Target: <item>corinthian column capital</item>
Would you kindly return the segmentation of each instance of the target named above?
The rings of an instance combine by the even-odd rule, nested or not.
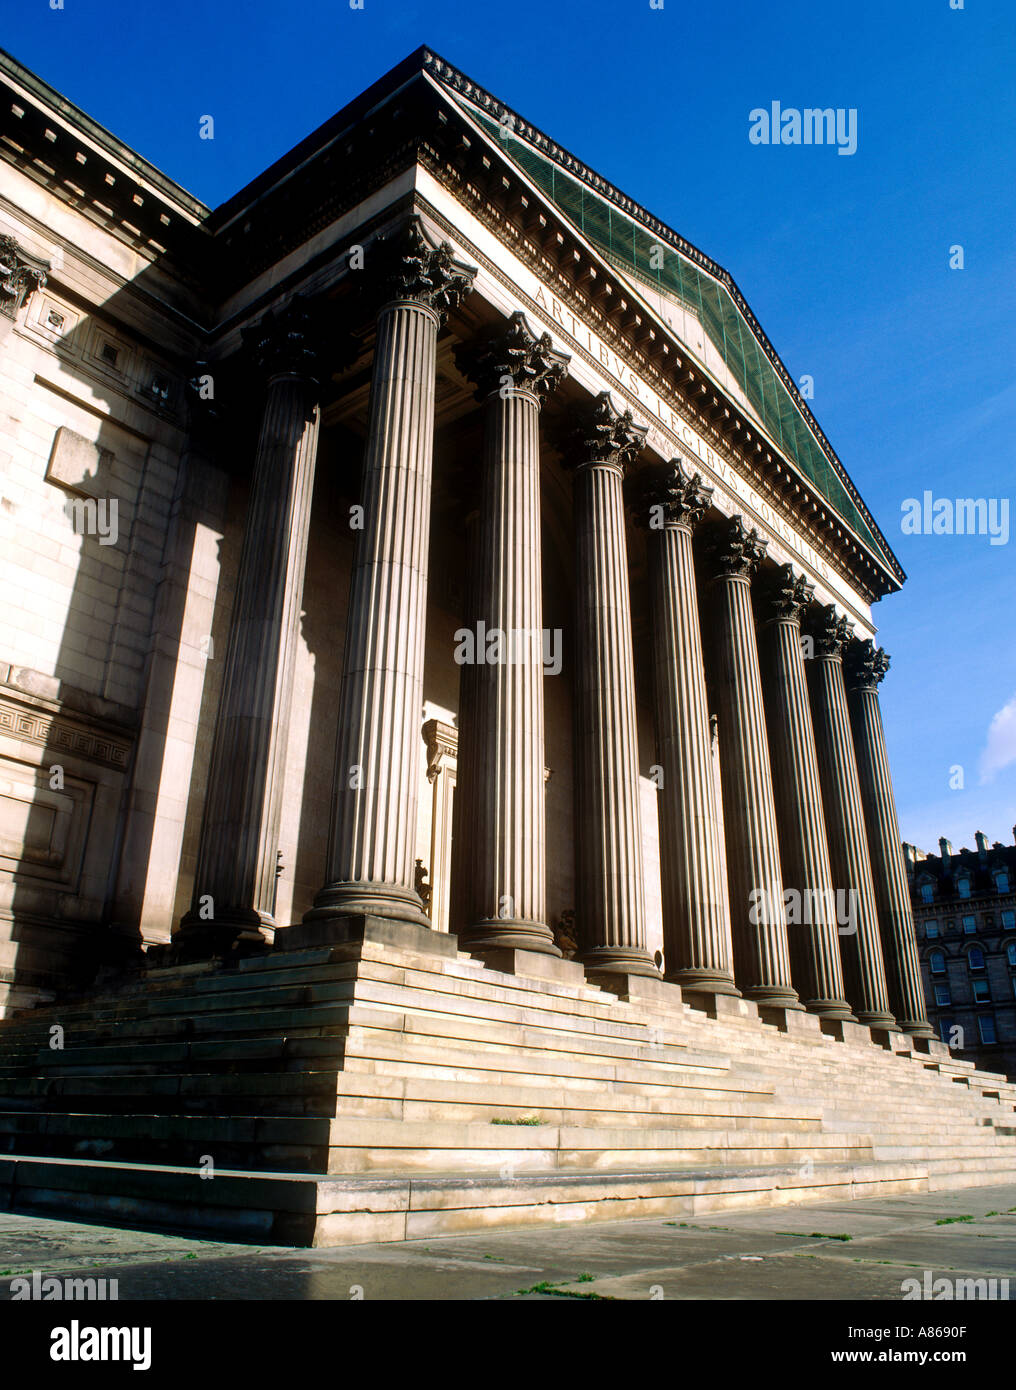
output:
[[[613,405],[609,392],[601,392],[584,410],[579,424],[566,442],[564,450],[565,462],[576,470],[593,465],[611,465],[621,474],[631,465],[644,448],[648,427],[636,425],[629,409],[619,413]]]
[[[871,640],[861,640],[854,638],[848,645],[845,655],[845,672],[848,690],[859,689],[876,690],[890,668],[890,658],[883,648],[877,648]]]
[[[831,605],[818,605],[811,612],[807,626],[808,633],[814,640],[815,654],[820,657],[841,658],[845,649],[853,636],[853,629],[847,617],[837,613],[835,607]]]
[[[713,534],[707,546],[707,551],[715,575],[726,578],[750,578],[766,554],[767,543],[756,529],[747,527],[741,515],[735,515],[722,523]]]
[[[429,308],[441,323],[472,289],[477,269],[455,260],[450,246],[446,241],[434,247],[424,233],[419,216],[414,214],[380,242],[378,278],[382,302],[414,302]]]
[[[49,263],[33,256],[22,249],[14,238],[8,235],[0,235],[0,314],[13,319],[34,291],[45,286],[50,267]]]
[[[798,576],[791,564],[783,564],[761,585],[760,606],[764,620],[799,620],[802,613],[813,601],[814,587],[803,574]]]
[[[476,399],[482,401],[505,390],[526,391],[540,402],[555,389],[566,374],[570,356],[553,349],[550,333],[544,332],[539,338],[533,333],[523,313],[517,311],[510,316],[507,323],[482,346],[464,345],[456,351],[456,362],[463,374],[477,385]]]
[[[283,376],[299,377],[309,382],[321,383],[323,371],[323,336],[320,312],[315,302],[297,293],[282,307],[268,310],[260,320],[241,331],[243,349],[259,374],[269,380]]]
[[[691,531],[700,523],[709,507],[714,490],[704,484],[700,473],[686,471],[682,458],[676,457],[668,462],[652,466],[632,476],[628,481],[627,500],[637,523],[650,529],[659,530],[666,526],[680,525]]]

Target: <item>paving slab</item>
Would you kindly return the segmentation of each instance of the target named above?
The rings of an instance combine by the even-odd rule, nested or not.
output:
[[[0,1213],[0,1301],[11,1297],[10,1279],[34,1272],[117,1279],[120,1300],[497,1301],[655,1300],[901,1301],[904,1280],[923,1274],[1007,1279],[1016,1296],[1016,1184],[938,1194],[725,1213],[686,1221],[657,1219],[482,1232],[398,1243],[312,1250],[244,1245]]]

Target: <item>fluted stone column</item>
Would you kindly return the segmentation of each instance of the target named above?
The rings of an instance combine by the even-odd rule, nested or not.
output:
[[[911,902],[903,856],[877,687],[889,669],[889,656],[870,641],[854,641],[849,644],[845,659],[846,685],[880,928],[890,1005],[903,1032],[920,1037],[936,1036],[927,1020],[925,999],[915,936]]]
[[[376,251],[386,298],[378,316],[363,483],[364,528],[358,536],[351,583],[339,711],[332,827],[327,878],[304,922],[368,913],[430,925],[414,886],[428,571],[437,335],[444,314],[469,291],[475,272],[453,260],[447,243],[433,249],[415,217]]]
[[[462,816],[469,826],[468,863],[456,867],[465,874],[467,926],[461,937],[469,949],[516,948],[560,956],[546,919],[546,841],[539,423],[541,401],[563,377],[569,358],[553,350],[549,333],[536,339],[521,313],[514,313],[503,331],[479,351],[467,348],[457,353],[461,370],[478,384],[477,398],[484,402],[484,449],[474,610],[483,626],[483,644],[470,632],[472,652],[477,668],[460,711],[460,761],[482,772],[463,783]]]
[[[788,911],[788,936],[793,977],[807,1009],[822,1017],[850,1020],[854,1017],[846,1000],[839,943],[835,893],[826,834],[813,727],[801,643],[800,615],[813,599],[814,587],[785,563],[761,587],[758,606],[761,618],[759,641],[784,890],[796,892],[796,912]]]
[[[646,944],[634,674],[628,567],[622,487],[624,470],[642,449],[646,428],[634,425],[629,410],[619,415],[605,391],[597,397],[565,455],[575,472],[574,501],[576,611],[575,758],[576,920],[584,965],[599,972],[659,976]]]
[[[880,1027],[895,1027],[889,1007],[879,928],[857,768],[848,715],[841,656],[850,636],[850,623],[829,604],[811,613],[806,623],[816,651],[808,664],[809,687],[832,872],[836,888],[852,896],[854,932],[840,935],[847,993],[859,1022]]]
[[[735,985],[731,931],[721,858],[710,724],[698,610],[692,536],[708,507],[713,493],[677,459],[645,470],[629,479],[628,496],[637,520],[646,527],[653,632],[656,759],[663,775],[658,797],[664,950],[667,980],[680,984],[688,992],[706,995],[740,995]]]
[[[178,950],[190,946],[198,954],[230,947],[235,940],[259,941],[262,926],[274,926],[278,842],[282,792],[318,436],[317,396],[320,376],[320,327],[306,301],[297,296],[280,313],[269,312],[243,339],[252,366],[266,381],[266,393],[225,662],[220,708],[216,722],[191,907],[173,941]]]
[[[766,545],[756,530],[746,528],[742,516],[733,516],[717,529],[708,548],[713,577],[708,587],[715,625],[714,641],[724,819],[726,833],[729,902],[735,958],[735,978],[743,993],[761,1006],[797,1010],[803,1009],[792,983],[771,770],[751,596],[751,577],[764,556]]]

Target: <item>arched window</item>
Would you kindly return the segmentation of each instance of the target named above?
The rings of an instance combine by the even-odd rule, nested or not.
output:
[[[983,951],[979,946],[972,946],[967,954],[968,962],[968,966],[971,971],[981,971],[985,969],[985,959]]]
[[[944,974],[946,969],[944,951],[937,949],[929,953],[929,962],[931,971],[933,975]]]

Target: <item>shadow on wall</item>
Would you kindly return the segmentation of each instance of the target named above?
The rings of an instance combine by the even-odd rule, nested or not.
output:
[[[82,312],[57,268],[21,309],[0,343],[4,379],[3,431],[14,446],[5,463],[2,508],[7,529],[2,700],[4,839],[0,864],[6,871],[0,935],[0,1004],[6,983],[11,1008],[51,998],[55,989],[84,983],[99,965],[135,954],[142,941],[166,937],[178,904],[177,871],[199,821],[239,543],[246,503],[243,473],[253,445],[246,431],[215,436],[196,419],[186,385],[200,352],[199,333],[162,307],[174,286],[166,270],[154,263],[92,313]],[[148,322],[140,316],[151,303],[157,306]]]

